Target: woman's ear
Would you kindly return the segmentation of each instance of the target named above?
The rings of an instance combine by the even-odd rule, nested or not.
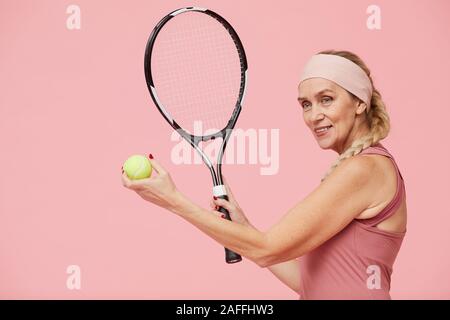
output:
[[[365,111],[367,107],[366,103],[360,100],[359,99],[357,103],[357,107],[356,111],[357,115],[363,114]]]

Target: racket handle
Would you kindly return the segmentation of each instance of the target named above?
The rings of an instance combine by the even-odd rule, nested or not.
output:
[[[238,254],[226,248],[225,249],[225,256],[226,262],[230,264],[240,262],[242,259],[242,257]],[[231,222],[231,218],[228,211],[224,208],[223,207],[219,207],[218,211],[224,214],[226,219],[230,220]],[[223,195],[218,197],[226,200],[228,200],[228,199],[227,195]]]

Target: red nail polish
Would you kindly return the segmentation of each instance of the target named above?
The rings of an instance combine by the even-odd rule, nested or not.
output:
[[[217,197],[215,196],[213,196],[214,200],[217,200]]]
[[[152,159],[153,159],[153,155],[151,154],[149,154],[149,158]]]

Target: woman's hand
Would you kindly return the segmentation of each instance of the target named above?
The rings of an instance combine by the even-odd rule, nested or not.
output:
[[[144,199],[161,207],[171,210],[177,207],[181,197],[169,173],[154,159],[150,158],[149,160],[153,168],[154,173],[156,170],[156,175],[153,174],[150,178],[135,180],[130,180],[125,172],[122,172],[122,182],[123,186],[134,191]]]
[[[210,202],[210,205],[213,210],[213,213],[220,217],[224,218],[223,213],[217,210],[219,206],[227,209],[230,215],[232,221],[254,228],[248,220],[243,211],[240,207],[235,198],[228,184],[224,180],[224,185],[225,185],[229,201],[220,198],[214,199]]]

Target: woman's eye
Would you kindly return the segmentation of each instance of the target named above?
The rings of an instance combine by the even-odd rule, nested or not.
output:
[[[332,98],[330,97],[325,97],[321,100],[327,102],[333,101],[332,100]]]
[[[326,103],[326,104],[330,103],[333,99],[332,98],[327,96],[328,97],[323,97],[322,99],[322,103]],[[309,102],[302,102],[301,106],[302,106],[303,110],[304,109],[311,106]]]

